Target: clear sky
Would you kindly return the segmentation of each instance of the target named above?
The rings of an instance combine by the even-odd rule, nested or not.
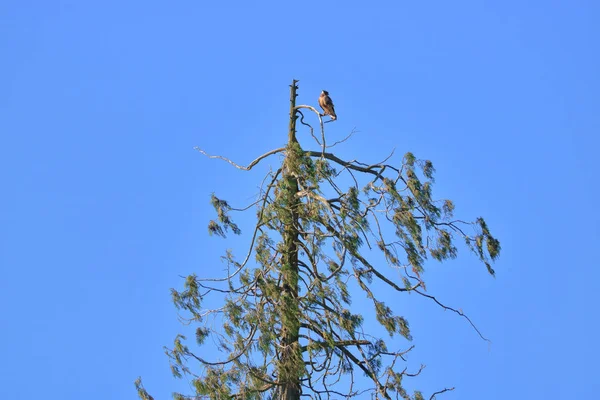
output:
[[[299,103],[315,105],[321,89],[330,91],[340,120],[326,126],[329,138],[338,140],[355,128],[360,132],[340,148],[340,156],[378,162],[396,147],[396,163],[407,150],[432,161],[438,170],[434,197],[454,199],[457,216],[468,220],[483,215],[504,247],[493,278],[467,253],[449,265],[427,264],[428,292],[467,312],[492,343],[482,342],[464,320],[414,297],[401,313],[409,318],[416,348],[408,359],[428,366],[412,384],[428,393],[450,385],[458,388],[439,399],[595,398],[600,390],[597,374],[600,219],[594,208],[599,197],[597,164],[600,121],[600,3],[590,0],[371,2],[285,2],[121,1],[4,1],[0,2],[0,155],[0,355],[0,399],[135,399],[133,380],[141,375],[147,388],[159,400],[186,386],[172,378],[161,346],[170,344],[180,328],[170,297],[170,287],[180,288],[183,274],[218,275],[223,267],[218,258],[226,248],[242,249],[244,236],[231,241],[208,237],[206,226],[213,213],[208,200],[213,191],[240,207],[254,197],[267,163],[260,171],[245,173],[193,151],[194,145],[243,163],[285,143],[291,79],[300,79]],[[357,311],[369,309],[358,301]]]

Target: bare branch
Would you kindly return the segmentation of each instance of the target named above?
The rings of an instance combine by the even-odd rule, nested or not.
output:
[[[319,119],[320,126],[321,130],[322,143],[318,143],[322,146],[322,154],[324,154],[326,147],[326,143],[325,139],[324,128],[322,118],[322,114],[317,111],[314,107],[306,105],[299,105],[295,107],[295,111],[296,110],[303,108],[309,109],[316,113]]]
[[[492,342],[482,335],[482,334],[476,326],[467,315],[463,313],[463,312],[447,306],[442,303],[433,296],[426,294],[422,292],[417,289],[412,290],[422,296],[426,297],[432,300],[440,306],[446,310],[449,310],[461,316],[466,319],[473,328],[482,339],[490,343]]]
[[[318,138],[314,135],[314,130],[312,126],[304,121],[304,114],[299,110],[296,111],[301,115],[300,121],[301,123],[302,124],[308,127],[309,127],[311,135],[316,142],[321,146],[321,143]]]
[[[327,146],[327,148],[332,148],[339,144],[340,144],[346,141],[351,138],[354,134],[360,132],[355,129],[357,128],[353,128],[349,135],[348,135],[343,139],[335,142],[334,144]]]
[[[285,149],[284,147],[272,150],[260,156],[253,161],[246,167],[239,165],[225,157],[218,155],[209,155],[203,150],[198,147],[194,147],[194,149],[210,158],[214,158],[221,159],[229,163],[235,167],[239,169],[248,171],[250,170],[263,159],[271,155],[284,151]]]
[[[448,391],[452,391],[456,388],[454,387],[450,388],[446,388],[440,391],[436,392],[432,394],[429,400],[434,400],[436,397],[436,395],[441,394]]]

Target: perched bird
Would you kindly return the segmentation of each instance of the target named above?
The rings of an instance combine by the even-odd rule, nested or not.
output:
[[[319,104],[322,109],[323,109],[324,113],[323,115],[329,115],[333,121],[337,119],[337,117],[334,109],[334,105],[327,91],[323,90],[319,98]]]

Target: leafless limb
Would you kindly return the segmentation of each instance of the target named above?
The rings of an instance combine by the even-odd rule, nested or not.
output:
[[[422,292],[417,289],[413,290],[420,295],[432,300],[444,309],[449,310],[459,315],[467,320],[472,327],[477,333],[480,337],[480,338],[489,343],[491,343],[491,341],[482,335],[480,331],[467,315],[461,311],[445,305],[438,300],[435,297]]]
[[[300,121],[301,123],[302,124],[310,128],[310,133],[313,138],[317,143],[320,147],[322,145],[318,138],[314,135],[314,130],[312,126],[313,125],[307,124],[309,123],[304,122],[304,114],[299,110],[296,111],[301,115]]]
[[[436,395],[441,394],[448,391],[452,391],[456,388],[454,387],[450,388],[446,388],[440,391],[436,392],[432,394],[429,400],[434,400],[436,397]]]
[[[324,154],[326,147],[326,142],[325,138],[323,122],[321,117],[322,117],[321,113],[318,112],[314,107],[306,105],[299,105],[295,107],[295,110],[298,110],[304,108],[308,109],[316,113],[319,119],[321,134],[321,139],[322,143],[318,143],[322,146],[322,154]]]
[[[360,132],[355,129],[357,128],[353,128],[349,135],[348,135],[343,139],[335,142],[334,144],[327,146],[327,148],[332,148],[339,144],[340,144],[346,141],[351,138],[354,134]]]
[[[271,155],[281,152],[285,150],[285,148],[280,148],[272,150],[260,156],[253,161],[246,167],[239,165],[227,158],[219,155],[209,155],[203,150],[198,147],[194,147],[194,149],[210,158],[216,159],[221,159],[229,163],[240,170],[244,170],[248,171],[250,170],[263,159]]]

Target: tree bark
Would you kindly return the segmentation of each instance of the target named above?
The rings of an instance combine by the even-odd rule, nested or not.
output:
[[[285,187],[285,193],[286,215],[284,219],[284,252],[282,256],[282,292],[280,305],[281,309],[281,339],[282,349],[280,355],[280,367],[278,373],[280,386],[278,399],[291,400],[299,400],[301,393],[300,379],[304,372],[304,366],[299,344],[299,328],[300,330],[298,295],[298,243],[299,236],[298,227],[298,209],[300,202],[296,195],[299,189],[298,178],[294,171],[298,169],[293,165],[298,158],[293,155],[299,147],[296,137],[296,114],[295,105],[297,82],[295,79],[291,85],[290,110],[290,118],[287,149],[283,179]]]

